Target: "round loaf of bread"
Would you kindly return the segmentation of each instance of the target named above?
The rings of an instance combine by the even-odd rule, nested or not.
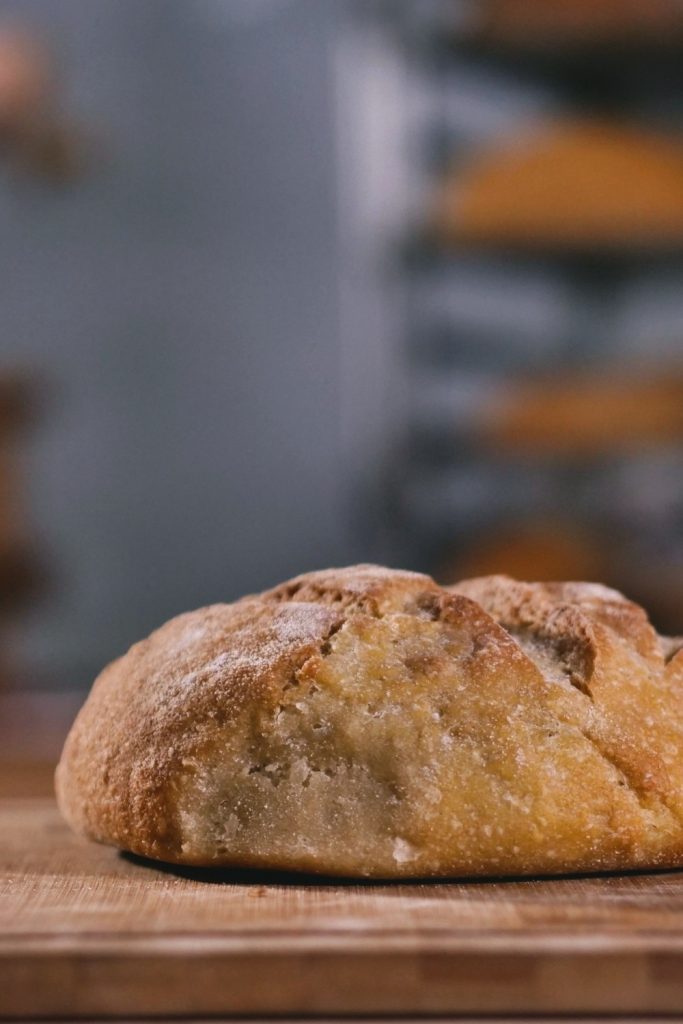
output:
[[[70,732],[57,772],[57,795],[64,816],[77,831],[130,852],[179,864],[258,868],[375,878],[537,874],[683,865],[683,642],[658,637],[643,611],[616,592],[594,584],[528,584],[493,576],[443,589],[427,576],[366,565],[304,575],[264,594],[191,612],[172,620],[103,671]]]

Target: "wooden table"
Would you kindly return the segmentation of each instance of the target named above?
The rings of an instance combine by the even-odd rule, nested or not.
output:
[[[0,1014],[11,1017],[274,1015],[361,1015],[658,1014],[683,1012],[683,876],[682,872],[543,881],[361,885],[225,872],[209,874],[160,867],[84,841],[69,833],[50,798],[0,800]]]
[[[249,873],[178,870],[123,855],[74,836],[62,822],[49,791],[49,765],[24,775],[21,796],[0,749],[0,906],[0,1017],[19,1019],[43,1017],[137,1019],[276,1018],[441,1018],[635,1015],[683,1014],[683,872],[542,880],[393,884],[356,884]]]

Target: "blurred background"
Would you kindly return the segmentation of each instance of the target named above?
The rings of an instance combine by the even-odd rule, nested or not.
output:
[[[662,631],[683,633],[683,2],[672,0],[176,0],[0,0],[0,310],[0,679],[5,735],[59,733],[100,667],[174,613],[258,589],[312,568],[367,559],[427,570],[443,581],[498,570],[533,579],[601,579],[645,603]]]

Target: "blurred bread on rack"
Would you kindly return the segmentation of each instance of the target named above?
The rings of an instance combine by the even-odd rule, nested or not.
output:
[[[22,498],[21,468],[18,445],[20,431],[27,426],[35,412],[35,396],[30,380],[20,374],[0,371],[0,686],[13,676],[8,661],[2,631],[9,617],[34,593],[39,580],[39,573],[28,519]]]
[[[477,33],[487,40],[526,48],[542,43],[569,43],[587,44],[617,41],[671,40],[671,33],[683,34],[683,5],[677,0],[490,0],[480,5]]]
[[[536,518],[530,521],[502,525],[468,545],[466,550],[445,553],[435,573],[436,578],[445,583],[453,583],[460,579],[502,573],[516,578],[547,582],[566,578],[605,579],[610,571],[604,555],[604,547],[590,530],[575,524]]]
[[[31,400],[27,382],[17,374],[0,374],[0,608],[13,604],[18,598],[26,575],[22,567],[26,561],[25,553],[28,546],[28,533],[20,498],[20,470],[16,448],[17,435],[21,427],[26,425],[30,415]]]
[[[683,247],[683,141],[636,127],[592,120],[549,123],[528,135],[479,152],[464,166],[451,169],[438,186],[429,217],[430,233],[440,245],[480,244],[548,249],[642,249]]]
[[[54,57],[46,43],[26,25],[2,22],[0,26],[0,150],[6,162],[13,170],[56,184],[67,184],[80,174],[84,163],[85,152],[80,131],[65,115],[60,104],[62,89]]]
[[[567,578],[606,581],[608,585],[636,596],[638,601],[649,600],[651,617],[661,631],[678,636],[683,630],[683,581],[680,562],[671,565],[660,555],[652,555],[645,561],[624,536],[607,541],[605,531],[591,524],[578,524],[559,517],[553,519],[536,517],[524,522],[511,522],[484,533],[465,547],[456,543],[442,552],[433,574],[442,584],[451,584],[463,578],[501,574],[520,579],[549,582]]]
[[[480,423],[480,438],[498,451],[544,453],[559,457],[582,458],[630,451],[683,441],[683,368],[672,368],[668,371],[617,372],[605,370],[588,374],[557,373],[549,377],[532,378],[511,383]]]

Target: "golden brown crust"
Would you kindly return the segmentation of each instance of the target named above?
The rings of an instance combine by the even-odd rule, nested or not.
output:
[[[308,605],[273,610],[251,600],[230,605],[216,605],[179,616],[130,649],[126,655],[104,668],[68,737],[56,776],[56,788],[62,811],[75,828],[104,842],[111,841],[148,856],[173,859],[181,844],[173,790],[175,776],[183,771],[184,761],[195,754],[212,732],[253,702],[267,701],[272,691],[282,687],[296,667],[318,647],[338,621],[335,611]]]
[[[356,566],[305,573],[260,595],[262,600],[269,602],[305,601],[327,605],[333,604],[346,609],[354,607],[376,614],[402,607],[414,595],[440,591],[439,587],[429,576],[415,572],[395,570],[370,564],[361,564]]]
[[[542,873],[683,864],[683,652],[679,642],[658,637],[643,611],[615,592],[593,584],[525,584],[503,577],[487,577],[442,589],[428,576],[367,566],[307,574],[234,604],[213,606],[175,618],[103,671],[70,734],[56,775],[59,804],[72,826],[91,837],[138,853],[179,863],[269,867],[372,877]]]
[[[451,589],[475,599],[495,620],[514,635],[532,659],[550,675],[564,676],[568,682],[590,700],[590,716],[586,718],[585,731],[606,757],[612,760],[643,799],[658,799],[683,819],[683,705],[676,678],[679,673],[676,650],[680,642],[657,636],[643,609],[623,597],[620,593],[600,585],[576,582],[528,584],[497,575],[462,582]]]

